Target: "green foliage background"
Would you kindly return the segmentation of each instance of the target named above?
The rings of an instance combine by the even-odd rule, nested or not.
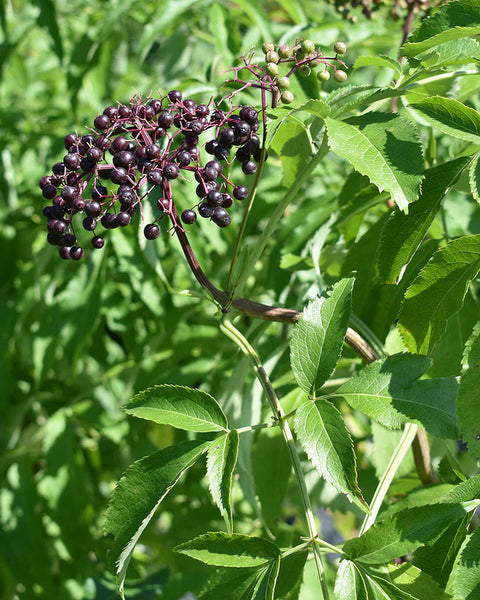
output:
[[[91,252],[81,264],[61,262],[55,249],[47,245],[38,180],[64,155],[63,136],[77,129],[81,132],[105,106],[127,100],[135,92],[155,95],[176,88],[197,99],[220,97],[225,71],[242,52],[267,40],[286,41],[308,36],[328,51],[338,38],[349,43],[348,65],[360,54],[383,53],[395,58],[401,27],[384,19],[352,25],[341,21],[329,4],[310,0],[255,1],[172,0],[161,2],[132,0],[12,1],[0,4],[0,399],[0,598],[53,598],[72,599],[116,597],[115,583],[107,568],[107,551],[112,542],[102,534],[102,516],[116,480],[132,461],[189,435],[128,417],[119,408],[136,393],[159,382],[196,386],[214,394],[239,426],[253,422],[260,412],[260,390],[248,373],[247,364],[220,335],[210,306],[179,291],[198,288],[185,266],[176,240],[165,231],[156,243],[145,243],[137,226],[114,232],[102,252]],[[322,226],[343,200],[339,194],[348,170],[345,162],[335,158],[322,166],[284,220],[247,291],[252,299],[301,309],[306,300],[357,265],[359,251],[369,256],[373,241],[365,237],[359,249],[352,244],[360,228],[382,222],[385,206],[379,203],[360,219],[351,214],[343,226],[341,243],[328,245],[316,271],[309,267],[324,243]],[[170,548],[205,530],[222,528],[221,517],[209,498],[201,467],[192,468],[173,497],[165,500],[160,518],[143,536],[129,571],[128,598],[177,598],[202,586],[207,570],[187,558],[173,555]],[[287,332],[280,324],[245,323],[279,390],[287,393],[295,384],[288,370]],[[219,288],[224,285],[235,236],[235,224],[226,231],[200,224],[192,242],[205,271]],[[448,356],[439,355],[433,369],[440,375],[457,374],[465,339],[479,311],[469,295],[455,328],[448,331],[454,341]],[[282,191],[280,162],[273,156],[262,182],[247,236],[260,235],[263,223]],[[446,206],[450,235],[480,233],[480,210],[459,189]],[[376,301],[368,303],[368,271],[366,261],[354,301],[354,309],[383,341],[389,331]],[[371,497],[380,465],[369,457],[369,424],[358,417],[353,426],[364,461],[362,488]],[[236,528],[251,534],[250,521],[256,519],[251,504],[239,497],[236,507]],[[353,74],[352,82],[387,83],[392,73],[365,68]],[[355,513],[346,513],[344,501],[336,497],[331,505],[345,514],[337,523],[346,538],[355,523]],[[242,453],[239,462],[243,490],[254,489],[249,477],[250,452]],[[294,527],[277,523],[279,540],[289,545],[298,533]],[[349,352],[336,377],[349,376],[357,363]],[[301,101],[319,91],[299,82],[294,92]],[[329,490],[318,484],[312,498],[320,505],[327,503]],[[459,82],[456,98],[478,100],[477,89],[464,90]],[[271,438],[265,451],[278,456],[277,438]],[[178,192],[185,207],[190,205],[187,185]],[[326,91],[338,84],[327,82]]]

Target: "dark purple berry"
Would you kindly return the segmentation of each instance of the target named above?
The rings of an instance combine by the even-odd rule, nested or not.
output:
[[[93,170],[96,166],[96,161],[92,159],[87,156],[86,156],[81,159],[80,165],[81,169],[85,172],[89,172]]]
[[[230,194],[226,193],[223,193],[222,196],[221,206],[226,209],[230,208],[233,204],[233,199]]]
[[[204,218],[208,218],[212,217],[214,209],[214,207],[209,204],[205,202],[206,203],[203,203],[199,206],[198,211],[199,215]]]
[[[125,137],[121,136],[119,136],[113,140],[110,150],[114,154],[123,150],[126,148],[128,141]]]
[[[173,117],[170,112],[165,111],[160,113],[157,120],[160,127],[164,129],[168,129],[172,126],[173,122]]]
[[[147,175],[147,181],[152,185],[159,186],[161,185],[163,181],[163,177],[161,171],[158,169],[154,169],[150,171],[149,171]]]
[[[105,135],[101,135],[95,142],[95,146],[97,147],[103,152],[109,149],[111,145],[111,140]]]
[[[102,151],[99,147],[95,146],[93,146],[88,149],[87,154],[87,158],[88,158],[96,162],[98,162],[102,157]]]
[[[212,217],[212,221],[221,228],[226,227],[231,224],[231,218],[228,212],[223,208],[223,207],[219,206],[214,209]]]
[[[104,109],[103,114],[113,120],[117,117],[117,113],[118,113],[117,107],[113,106],[109,106]]]
[[[62,259],[67,260],[70,258],[70,248],[65,246],[61,246],[59,249],[59,254]]]
[[[223,160],[227,161],[229,157],[230,152],[229,149],[224,146],[218,145],[215,149],[214,156],[219,160]]]
[[[70,148],[78,143],[78,136],[75,134],[69,134],[65,136],[64,141],[65,146],[66,150],[69,150]]]
[[[245,174],[250,175],[255,173],[257,169],[257,165],[254,161],[250,160],[249,160],[242,163],[242,170]]]
[[[195,112],[197,117],[204,117],[208,116],[209,112],[209,109],[207,105],[203,104],[198,104],[195,110]]]
[[[241,119],[252,125],[258,122],[258,114],[256,110],[252,107],[246,106],[244,106],[240,111],[239,115]]]
[[[120,227],[124,227],[128,225],[131,221],[131,217],[129,213],[124,211],[122,211],[117,214],[117,223]]]
[[[241,145],[238,149],[235,156],[238,161],[243,163],[244,162],[250,160],[251,154],[250,155],[249,143],[248,143]]]
[[[110,119],[107,115],[103,114],[98,116],[97,116],[94,121],[94,127],[98,129],[103,131],[109,127],[111,123]]]
[[[222,173],[223,169],[223,165],[217,160],[210,160],[212,161],[208,161],[205,165],[205,168],[214,168],[217,172],[219,176]]]
[[[75,171],[80,167],[81,161],[82,159],[80,155],[75,153],[69,153],[65,155],[63,159],[63,163],[65,166],[69,171]]]
[[[173,103],[177,103],[181,101],[182,99],[182,95],[180,91],[176,90],[173,90],[168,93],[168,99]]]
[[[84,249],[81,247],[75,246],[71,248],[70,247],[69,255],[70,253],[70,258],[77,261],[82,259],[84,255]]]
[[[239,121],[234,125],[234,129],[236,136],[241,137],[245,137],[251,134],[251,127],[249,123],[243,120]]]
[[[65,234],[63,237],[63,245],[69,247],[71,247],[75,245],[76,243],[76,239],[75,235],[70,233],[71,234]]]
[[[195,212],[195,211],[188,209],[183,211],[181,215],[181,219],[184,223],[189,225],[194,223],[196,220],[197,216]]]
[[[121,185],[118,189],[117,193],[119,199],[122,204],[127,205],[132,205],[135,200],[135,194],[132,188],[126,185]]]
[[[117,227],[118,226],[117,221],[117,215],[112,213],[106,213],[101,217],[101,222],[102,226],[106,229],[113,229]]]
[[[249,193],[247,188],[244,186],[235,186],[233,190],[233,196],[238,200],[245,200],[248,196]]]
[[[108,192],[107,188],[104,186],[100,184],[96,184],[92,190],[92,199],[95,200],[106,196]]]
[[[88,231],[92,231],[96,228],[97,224],[97,220],[90,216],[88,216],[84,218],[83,223],[83,228]]]
[[[52,168],[52,172],[56,175],[60,177],[64,176],[66,172],[66,170],[65,166],[63,162],[58,162],[54,164]]]
[[[224,128],[220,133],[218,140],[221,145],[226,146],[231,146],[233,143],[235,139],[235,131],[231,128]]]
[[[119,167],[118,168],[112,169],[110,173],[110,178],[112,182],[118,184],[122,184],[126,182],[127,180],[127,172],[125,168]]]
[[[179,167],[176,163],[168,162],[170,163],[166,163],[163,169],[163,174],[167,179],[171,180],[176,179],[179,175],[180,171]]]
[[[166,198],[162,198],[157,200],[157,208],[161,211],[166,213],[169,211],[170,205],[170,201]]]
[[[52,199],[56,196],[57,192],[57,188],[53,185],[52,184],[48,184],[44,186],[42,190],[42,194],[45,199]]]
[[[68,202],[68,201],[72,201],[78,194],[78,192],[76,188],[72,186],[64,186],[61,193],[62,198]]]
[[[148,145],[145,148],[145,152],[146,156],[150,159],[152,159],[156,158],[160,156],[161,151],[160,147],[157,144],[153,143]]]
[[[156,114],[158,114],[162,109],[162,101],[158,99],[153,99],[149,102],[149,106],[151,106]]]
[[[134,154],[126,150],[122,150],[115,154],[113,158],[113,164],[117,167],[121,167],[127,169],[136,162]]]
[[[187,151],[181,151],[177,154],[176,159],[177,163],[181,166],[185,166],[189,165],[192,160],[192,155]]]
[[[50,232],[47,235],[47,242],[51,245],[59,245],[63,243],[63,236]]]
[[[206,200],[210,205],[215,206],[220,206],[222,202],[222,193],[216,190],[210,190],[206,196]]]
[[[85,208],[86,203],[84,199],[80,196],[77,196],[73,199],[72,203],[72,207],[76,212],[80,212],[84,210]]]
[[[217,170],[213,167],[206,167],[201,171],[201,175],[204,181],[215,181],[219,175]]]
[[[53,211],[55,207],[53,206],[48,205],[43,208],[42,213],[48,220],[50,220],[56,217],[53,212]]]
[[[145,226],[144,230],[144,234],[145,238],[149,240],[153,240],[157,238],[159,236],[160,230],[159,226],[157,224],[153,223]]]
[[[104,238],[103,238],[100,236],[94,236],[92,239],[92,245],[95,249],[99,249],[103,248],[105,241],[104,243]]]
[[[119,105],[118,110],[118,116],[125,119],[130,117],[132,113],[131,114],[131,109],[125,105]]]
[[[215,139],[213,139],[208,141],[205,145],[205,149],[208,154],[215,155],[216,148],[220,146],[219,142]]]

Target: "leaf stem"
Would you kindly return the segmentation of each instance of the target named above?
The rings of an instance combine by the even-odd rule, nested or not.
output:
[[[318,546],[319,532],[316,525],[303,471],[293,435],[280,402],[265,370],[255,350],[241,333],[230,321],[224,318],[220,323],[220,327],[223,333],[233,341],[250,361],[255,373],[265,392],[273,414],[281,429],[290,457],[301,496],[310,537],[324,600],[329,600],[329,593],[326,580],[322,555]]]
[[[365,517],[360,530],[359,535],[363,534],[375,521],[387,492],[398,468],[409,450],[417,433],[418,425],[409,423],[405,427],[402,437],[394,451],[378,485],[370,506],[371,513]]]

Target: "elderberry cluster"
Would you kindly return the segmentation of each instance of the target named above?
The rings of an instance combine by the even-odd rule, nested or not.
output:
[[[394,0],[393,2],[390,0],[328,0],[335,5],[337,12],[341,14],[343,18],[352,22],[356,22],[356,17],[352,10],[358,8],[366,18],[370,19],[376,11],[383,7],[388,9],[393,19],[399,19],[410,11],[421,11],[422,16],[428,16],[432,8],[442,4],[447,0]]]
[[[62,161],[53,165],[52,174],[41,177],[40,184],[43,197],[52,202],[42,210],[47,220],[47,242],[58,247],[61,258],[80,260],[85,252],[78,239],[75,221],[80,220],[82,229],[92,233],[91,245],[98,249],[104,247],[104,237],[98,233],[100,226],[105,230],[128,226],[137,212],[142,210],[142,203],[155,188],[160,193],[157,202],[159,217],[144,227],[144,235],[148,240],[157,239],[161,230],[156,222],[166,216],[170,218],[174,228],[181,228],[180,220],[189,225],[195,222],[197,214],[212,221],[219,227],[226,227],[232,222],[228,210],[236,200],[245,200],[249,193],[245,185],[235,185],[224,172],[225,166],[239,160],[244,175],[254,174],[261,156],[260,139],[256,133],[259,127],[259,114],[252,106],[235,107],[226,113],[211,104],[198,104],[192,99],[184,98],[178,90],[172,90],[164,98],[143,100],[135,96],[128,105],[109,106],[95,118],[91,132],[83,136],[73,132],[65,137],[66,154]],[[178,216],[172,193],[172,182],[179,178],[188,178],[193,175],[197,182],[196,195],[201,200]],[[213,158],[201,166],[200,136],[206,131],[214,131],[214,136],[205,143],[205,151]]]

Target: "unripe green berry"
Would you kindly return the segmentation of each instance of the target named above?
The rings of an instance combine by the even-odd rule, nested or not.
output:
[[[280,58],[285,59],[290,57],[292,53],[292,48],[287,45],[283,45],[279,47],[278,52]]]
[[[298,70],[299,74],[303,77],[307,77],[311,74],[311,70],[309,66],[307,65],[301,65]]]
[[[314,69],[323,62],[322,61],[322,60],[318,58],[310,61],[309,60],[308,66],[313,69]]]
[[[285,76],[286,77],[280,77],[276,79],[276,85],[277,85],[279,89],[284,89],[288,88],[290,84],[290,80],[289,78]]]
[[[324,70],[318,72],[317,74],[317,78],[320,82],[324,81],[328,81],[330,78],[330,73],[328,70],[324,69]]]
[[[347,74],[345,71],[341,70],[336,70],[334,74],[334,79],[339,82],[344,82],[347,78]]]
[[[266,42],[262,44],[262,50],[264,54],[267,54],[267,52],[272,51],[274,51],[274,44],[271,42]]]
[[[305,54],[309,54],[314,52],[315,50],[315,45],[313,41],[308,39],[302,42],[301,46],[302,50]]]
[[[268,62],[270,63],[267,63],[266,68],[267,73],[271,76],[274,77],[279,74],[279,69],[277,64],[272,62]]]
[[[280,58],[278,54],[273,50],[269,50],[266,54],[266,62],[269,63],[273,63],[277,64],[279,62]]]
[[[281,102],[285,104],[289,104],[294,101],[294,97],[293,93],[288,90],[284,90],[286,91],[283,91],[280,97]]]
[[[338,54],[343,54],[346,52],[347,48],[345,43],[340,41],[338,41],[334,46],[334,51]]]
[[[295,51],[295,57],[297,61],[300,61],[304,59],[306,55],[301,48],[300,48]]]

